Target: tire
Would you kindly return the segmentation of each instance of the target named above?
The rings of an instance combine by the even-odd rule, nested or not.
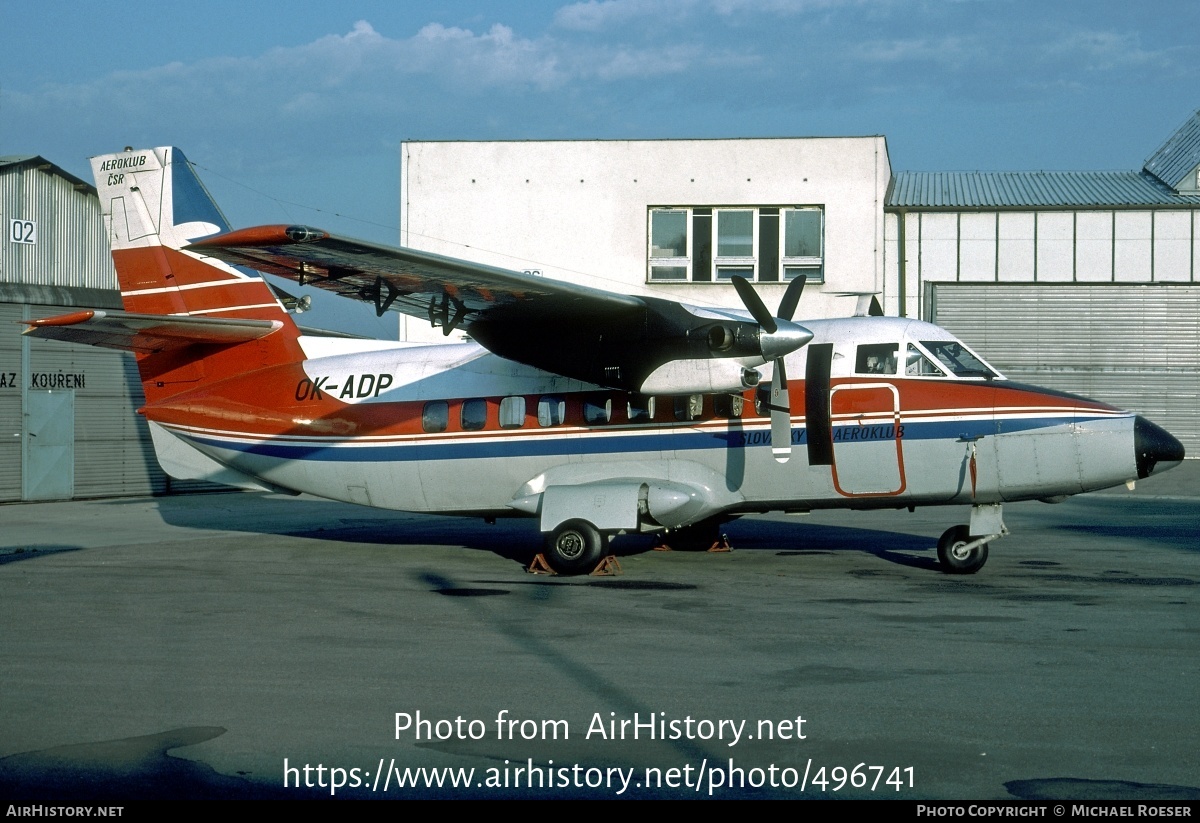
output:
[[[552,532],[547,534],[545,542],[544,555],[551,568],[562,575],[585,574],[591,572],[599,563],[603,555],[605,537],[590,523],[583,520],[570,520],[560,525]]]
[[[949,528],[939,539],[937,553],[944,572],[951,574],[973,574],[983,567],[988,557],[988,544],[984,543],[964,552],[963,547],[973,541],[967,525],[960,525]]]

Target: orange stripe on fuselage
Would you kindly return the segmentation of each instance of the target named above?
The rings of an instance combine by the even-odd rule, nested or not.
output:
[[[568,401],[567,426],[541,428],[537,421],[537,396],[527,396],[525,426],[500,430],[497,424],[500,397],[488,397],[488,426],[483,432],[460,430],[457,409],[463,398],[441,398],[450,404],[450,424],[445,433],[426,434],[422,427],[422,413],[427,399],[393,402],[383,399],[352,403],[338,397],[348,389],[340,384],[332,391],[318,387],[298,362],[241,375],[191,391],[145,409],[150,420],[192,428],[213,428],[260,437],[307,436],[369,437],[444,436],[532,436],[562,434],[569,429],[604,431],[620,427],[640,429],[648,424],[629,424],[619,412],[612,423],[588,425],[582,421],[583,398],[595,398],[596,391],[561,395]],[[997,390],[1001,383],[935,381],[915,379],[864,380],[838,379],[834,386],[848,386],[858,382],[890,382],[900,391],[900,416],[922,418],[1054,414],[1082,408],[1098,412],[1118,412],[1113,406],[1020,389]],[[870,407],[871,392],[841,392],[835,395],[837,425],[860,414],[879,416],[878,403]],[[660,398],[654,427],[727,426],[729,421],[711,415],[712,401],[706,402],[706,418],[688,423],[674,421],[669,398]],[[789,383],[793,417],[803,420],[804,381]],[[763,423],[768,419],[754,412],[754,391],[746,391],[744,397],[743,421]],[[615,399],[626,398],[623,392],[610,392]]]

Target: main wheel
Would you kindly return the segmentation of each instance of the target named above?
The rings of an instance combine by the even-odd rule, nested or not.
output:
[[[560,525],[552,532],[547,534],[544,552],[548,564],[557,572],[563,575],[588,573],[596,567],[603,555],[605,537],[590,523],[583,520],[570,520]]]
[[[984,543],[970,549],[965,548],[972,540],[968,526],[960,525],[949,528],[939,539],[937,552],[939,560],[945,572],[951,574],[973,574],[983,567],[988,557],[988,544]]]

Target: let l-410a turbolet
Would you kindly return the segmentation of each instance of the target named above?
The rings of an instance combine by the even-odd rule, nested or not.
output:
[[[744,279],[734,281],[746,311],[694,307],[665,299],[623,295],[422,252],[341,238],[307,226],[268,226],[232,231],[179,150],[162,148],[97,157],[91,160],[126,311],[83,311],[30,322],[26,334],[127,350],[135,353],[146,397],[144,409],[160,464],[173,477],[300,493],[390,509],[483,517],[524,516],[538,520],[549,564],[563,573],[588,572],[601,560],[608,535],[622,531],[714,532],[722,521],[755,512],[969,505],[970,523],[948,529],[937,550],[946,572],[973,573],[985,563],[989,542],[1006,533],[1001,513],[1006,501],[1057,499],[1146,477],[1182,461],[1184,448],[1169,433],[1138,415],[1095,401],[1010,382],[950,332],[919,320],[879,317],[793,321],[804,281],[794,281],[773,314]],[[468,333],[471,342],[421,346],[303,334],[256,270],[292,280]]]

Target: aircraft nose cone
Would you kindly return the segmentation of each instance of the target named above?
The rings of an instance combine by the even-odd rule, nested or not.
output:
[[[1185,451],[1181,442],[1164,429],[1138,414],[1135,419],[1135,428],[1134,433],[1136,462],[1139,478],[1146,478],[1156,471],[1163,471],[1176,466],[1184,459]]]
[[[762,357],[769,361],[785,355],[797,350],[809,342],[813,338],[813,333],[805,327],[793,322],[785,320],[777,320],[777,332],[771,333],[762,330],[759,340]]]

